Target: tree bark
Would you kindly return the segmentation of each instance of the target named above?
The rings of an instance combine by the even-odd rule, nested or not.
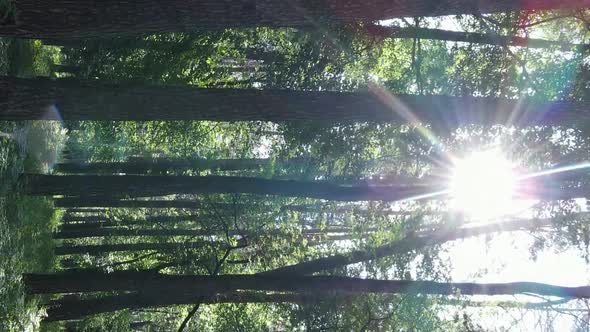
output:
[[[67,215],[73,216],[71,215],[80,213],[95,214],[99,214],[105,212],[105,210],[104,209],[96,208],[97,209],[91,208],[87,209],[83,208],[71,208],[66,211]]]
[[[437,189],[431,186],[403,186],[339,186],[328,182],[314,181],[274,180],[246,177],[214,176],[148,176],[128,175],[124,176],[74,175],[57,176],[30,174],[24,176],[25,192],[30,195],[53,195],[108,196],[114,193],[131,197],[161,196],[171,194],[179,194],[245,193],[263,195],[272,195],[292,197],[304,197],[343,201],[357,201],[372,200],[395,201],[429,193]]]
[[[548,226],[552,224],[551,219],[535,219],[531,220],[517,220],[513,221],[474,227],[454,229],[443,229],[433,232],[429,235],[419,236],[410,236],[378,247],[365,250],[359,250],[353,251],[347,254],[340,254],[316,259],[291,265],[260,273],[260,274],[279,275],[305,275],[334,269],[357,263],[381,258],[397,254],[402,254],[430,246],[432,246],[455,240],[487,234],[499,232],[536,229],[536,228]]]
[[[320,204],[315,205],[313,204],[308,204],[306,205],[286,205],[281,207],[281,211],[286,211],[317,214],[323,213],[332,214],[346,214],[375,215],[384,216],[388,215],[409,216],[418,214],[418,212],[409,210],[401,211],[403,210],[385,209],[371,209],[359,206],[350,205],[348,206],[335,206],[337,207],[324,206]],[[442,215],[440,216],[450,215],[450,212],[441,212],[433,211],[423,214],[426,215]]]
[[[132,197],[146,197],[176,194],[214,194],[218,193],[237,194],[273,195],[287,197],[304,197],[337,201],[396,201],[408,199],[429,199],[445,197],[449,192],[444,183],[423,182],[417,178],[415,184],[385,185],[373,185],[365,184],[348,186],[334,184],[328,181],[312,181],[278,180],[250,177],[222,176],[152,176],[130,175],[121,176],[81,175],[58,175],[23,174],[22,179],[25,194],[36,196],[43,195],[90,196],[105,197],[113,195]],[[534,187],[527,191],[519,192],[518,195],[529,199],[556,200],[590,197],[590,188],[584,184],[574,187],[563,187],[548,177],[535,179]]]
[[[82,68],[78,66],[70,65],[59,65],[55,64],[51,66],[51,70],[54,72],[64,73],[79,74],[82,70]]]
[[[164,2],[157,0],[75,0],[18,0],[16,4],[16,25],[0,27],[0,35],[34,38],[79,38],[105,35],[122,34],[127,35],[166,32],[198,31],[203,29],[269,27],[304,27],[331,22],[350,23],[360,21],[369,22],[397,17],[433,16],[527,10],[566,9],[584,8],[590,5],[589,0],[561,0],[519,1],[505,0],[487,1],[465,0],[407,0],[394,2],[379,0],[351,0],[347,1],[335,0],[312,1],[298,0],[290,1],[268,0],[259,1],[245,0],[171,0]]]
[[[367,30],[371,36],[382,38],[409,38],[438,40],[503,46],[518,46],[532,48],[556,48],[567,51],[583,52],[590,49],[590,45],[586,44],[575,44],[564,42],[513,36],[506,36],[490,33],[482,33],[464,32],[425,28],[403,27],[372,25]]]
[[[182,200],[122,200],[115,197],[106,196],[92,197],[85,196],[83,197],[74,197],[54,198],[54,205],[57,207],[92,207],[125,208],[167,208],[190,209],[198,209],[207,206],[198,201]]]
[[[173,170],[211,170],[228,171],[254,169],[258,169],[271,164],[271,159],[219,159],[215,160],[201,159],[192,159],[176,160],[160,158],[161,159],[150,159],[134,158],[125,162],[103,162],[81,163],[58,163],[53,169],[61,173],[80,174],[113,173],[138,174],[165,174],[166,171]]]
[[[106,228],[119,226],[140,225],[151,227],[155,224],[163,223],[168,224],[186,221],[195,220],[196,216],[156,216],[152,217],[146,217],[145,219],[113,220],[109,220],[108,218],[104,218],[100,221],[92,222],[80,222],[76,223],[72,222],[68,223],[62,225],[62,231],[71,232],[69,231],[81,232],[89,230],[92,231],[97,231],[102,228]]]
[[[90,315],[112,312],[125,309],[135,309],[173,305],[194,305],[197,300],[194,295],[183,292],[176,293],[156,294],[152,292],[142,292],[144,293],[113,295],[115,296],[106,296],[95,299],[63,298],[49,303],[47,309],[48,316],[43,320],[48,321],[57,321],[78,319]],[[286,293],[280,294],[266,294],[250,292],[240,292],[240,293],[224,295],[217,295],[201,299],[203,304],[238,303],[290,303],[303,304],[316,303],[335,300],[340,301],[351,299],[354,296],[348,295],[343,295],[339,296],[323,294],[319,296],[316,294],[290,294]]]
[[[80,197],[72,197],[54,198],[54,205],[57,207],[92,207],[115,208],[167,208],[190,209],[200,209],[214,207],[223,210],[243,209],[254,206],[251,204],[247,205],[243,204],[223,203],[205,203],[195,200],[138,200],[120,199],[116,197],[104,196],[84,196]]]
[[[378,280],[331,276],[224,275],[215,276],[193,275],[169,275],[129,271],[121,271],[108,274],[94,273],[24,274],[23,280],[29,294],[56,294],[65,293],[127,291],[171,293],[185,292],[195,297],[203,296],[208,297],[218,294],[225,295],[239,290],[317,293],[343,292],[347,294],[378,293],[417,293],[443,295],[452,295],[459,291],[463,295],[511,295],[523,293],[530,293],[547,296],[582,298],[590,298],[590,286],[574,287],[565,287],[529,282],[499,283],[482,284],[474,283],[443,283],[428,281],[390,280]]]
[[[77,216],[69,214],[62,217],[62,221],[68,223],[74,222],[93,223],[99,223],[107,219],[107,217],[101,216]]]
[[[108,237],[151,236],[157,237],[174,236],[206,236],[215,234],[213,231],[205,229],[133,229],[111,228],[103,224],[98,227],[83,227],[76,229],[75,225],[69,225],[53,235],[53,239],[70,239],[94,237]],[[314,228],[301,230],[301,234],[306,235],[312,241],[321,242],[322,236],[326,237],[326,241],[344,240],[354,238],[350,233],[352,228],[330,228],[324,229]],[[279,235],[284,233],[279,230],[261,230],[266,234],[270,234]],[[247,235],[239,231],[231,230],[226,233],[232,236]],[[364,231],[367,232],[374,232],[376,228],[371,228]]]
[[[547,102],[477,97],[394,95],[375,86],[368,92],[349,93],[322,91],[302,91],[213,88],[208,89],[176,86],[155,86],[126,83],[108,84],[97,81],[82,81],[71,79],[50,79],[46,78],[24,79],[0,76],[0,120],[32,120],[44,118],[50,105],[55,105],[64,120],[190,120],[233,121],[316,121],[328,124],[358,122],[430,123],[435,132],[467,124],[491,125],[496,124],[510,124],[518,126],[545,125],[578,125],[587,118],[588,102],[561,101]]]
[[[196,214],[192,215],[165,215],[149,216],[142,219],[123,219],[118,221],[110,219],[109,217],[102,217],[92,216],[88,217],[84,216],[73,216],[62,219],[66,221],[72,222],[71,225],[77,225],[73,222],[78,222],[80,224],[96,224],[106,226],[128,225],[133,224],[148,224],[146,225],[157,223],[172,223],[193,220],[195,220],[201,216]]]
[[[213,233],[209,230],[197,229],[130,229],[108,228],[94,228],[96,229],[74,230],[63,230],[54,234],[53,239],[69,239],[95,237],[104,237],[108,236],[113,237],[148,236],[160,237],[173,236],[197,236],[210,235]]]
[[[64,246],[56,247],[54,251],[56,256],[79,254],[99,255],[108,252],[116,252],[125,251],[132,252],[152,250],[167,251],[183,250],[186,249],[197,248],[219,244],[211,241],[197,241],[199,242],[159,243],[135,243],[115,244],[93,245],[69,246]]]

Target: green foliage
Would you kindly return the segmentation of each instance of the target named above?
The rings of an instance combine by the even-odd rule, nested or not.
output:
[[[20,77],[45,76],[50,76],[52,70],[53,64],[59,60],[60,56],[60,48],[44,46],[40,41],[8,38],[0,38],[0,73]],[[2,6],[0,3],[0,14],[2,10]],[[14,1],[7,1],[11,3]]]
[[[67,132],[59,122],[40,121],[29,123],[0,123],[0,130],[11,137],[0,137],[0,163],[1,193],[10,193],[0,201],[0,296],[0,330],[36,329],[43,313],[37,307],[41,300],[25,296],[19,279],[22,272],[46,272],[54,269],[52,232],[56,230],[62,216],[49,199],[17,195],[19,172],[48,173],[65,149],[70,161],[124,161],[134,158],[196,158],[213,159],[267,158],[271,161],[258,169],[231,170],[167,170],[168,175],[229,175],[302,180],[324,180],[343,185],[367,184],[381,186],[439,173],[441,164],[449,164],[448,156],[476,147],[500,146],[521,159],[522,166],[537,168],[589,160],[588,128],[535,127],[522,130],[500,127],[483,128],[475,126],[440,135],[436,140],[424,135],[424,130],[411,125],[362,123],[329,125],[310,122],[291,123],[166,121],[126,122],[104,121],[66,121]],[[371,91],[376,83],[397,94],[469,96],[585,100],[588,96],[588,62],[583,55],[554,50],[540,50],[426,40],[388,39],[376,41],[365,34],[363,25],[327,25],[322,29],[238,29],[62,41],[63,47],[47,46],[38,41],[0,39],[0,73],[26,77],[40,75],[109,81],[228,88],[288,89],[311,91]],[[134,243],[186,243],[198,240],[212,241],[199,247],[145,252],[109,252],[98,255],[73,255],[63,258],[56,270],[81,269],[105,272],[139,270],[173,274],[255,273],[295,263],[359,249],[374,252],[377,247],[410,235],[453,229],[465,223],[459,215],[436,213],[449,210],[445,203],[406,202],[397,204],[324,202],[312,199],[264,197],[228,193],[211,195],[172,195],[158,198],[190,200],[201,203],[200,210],[160,209],[104,209],[99,218],[114,221],[119,229],[199,229],[207,233],[201,236],[132,236],[87,237],[60,241],[64,246]],[[440,305],[438,297],[411,294],[405,295],[369,295],[301,304],[233,304],[203,305],[188,328],[201,331],[344,330],[365,331],[483,331],[468,314],[454,316]],[[451,263],[441,259],[442,247],[433,246],[325,272],[346,276],[448,281]],[[150,321],[150,330],[175,330],[190,309],[187,305],[168,308],[129,310],[87,318],[68,327],[82,331],[127,331],[131,322]],[[571,218],[580,207],[572,202],[561,202],[555,206],[539,204],[540,215],[550,213],[560,231],[543,233],[531,247],[532,255],[549,245],[561,249],[576,246],[588,256],[590,237],[586,218]],[[459,17],[454,21],[465,30],[517,35],[518,14],[496,14],[484,17]],[[395,21],[400,25],[436,26],[445,22],[440,18]],[[186,216],[185,221],[126,223],[156,216]],[[563,25],[581,40],[585,29],[578,20],[566,20]],[[551,38],[564,39],[557,22],[541,29]],[[75,73],[59,73],[56,64],[70,66]],[[588,183],[587,176],[580,176],[567,183]],[[7,0],[1,2],[0,9],[11,15]],[[543,19],[546,14],[533,12],[528,19]],[[64,328],[63,323],[45,327],[47,331]],[[306,235],[304,230],[317,229],[319,234]],[[90,217],[93,213],[77,212],[78,217]],[[395,215],[393,208],[412,213]],[[335,228],[348,228],[343,232],[329,232]],[[84,299],[105,294],[82,295]]]
[[[47,323],[42,325],[41,332],[47,332],[62,331],[66,329],[74,330],[82,332],[117,332],[130,331],[130,323],[133,322],[133,316],[127,311],[121,311],[116,313],[112,313],[107,315],[101,314],[86,318],[82,320],[69,322],[61,322]]]
[[[273,331],[272,327],[280,327],[280,319],[277,319],[276,313],[272,306],[266,305],[244,304],[224,304],[222,305],[215,305],[207,306],[196,318],[197,323],[190,326],[189,331],[211,331],[222,332],[239,331],[244,332],[253,331]]]
[[[2,297],[0,304],[0,320],[4,323],[3,330],[10,331],[19,331],[39,325],[39,320],[43,312],[39,310],[37,299],[26,296],[20,282],[21,274],[25,272],[50,272],[53,268],[53,244],[52,233],[56,228],[61,218],[61,214],[53,208],[52,202],[45,198],[10,196],[0,200],[0,253],[3,258],[0,262],[0,293]]]

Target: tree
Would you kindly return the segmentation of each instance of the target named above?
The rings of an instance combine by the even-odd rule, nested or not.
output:
[[[67,233],[72,232],[81,232],[82,235],[86,231],[99,231],[100,229],[121,226],[132,226],[130,225],[148,226],[179,223],[185,221],[195,221],[195,218],[191,218],[191,216],[158,216],[154,217],[148,217],[144,219],[133,219],[111,220],[107,218],[97,219],[96,221],[72,222],[62,224],[61,230]]]
[[[86,225],[89,227],[94,224],[97,227],[106,227],[122,225],[133,225],[142,224],[146,225],[164,223],[176,223],[184,221],[193,221],[200,217],[196,214],[182,214],[180,215],[163,215],[149,216],[142,219],[131,219],[127,218],[119,220],[115,220],[109,217],[103,216],[63,216],[62,221],[66,222],[67,226],[75,226]]]
[[[102,162],[80,163],[70,162],[57,164],[54,169],[60,173],[81,174],[114,173],[137,174],[145,174],[149,173],[156,174],[164,174],[168,171],[193,170],[204,170],[229,171],[254,169],[258,169],[271,164],[272,160],[268,159],[218,159],[214,160],[204,159],[173,159],[157,158],[153,159],[133,158],[125,162]]]
[[[542,102],[524,99],[520,100],[472,97],[392,95],[377,86],[370,92],[349,93],[333,92],[242,89],[204,89],[176,86],[139,85],[130,83],[110,84],[93,81],[80,81],[69,79],[54,80],[45,78],[25,79],[2,77],[0,81],[0,120],[29,120],[45,118],[49,105],[55,105],[60,115],[66,120],[165,120],[264,121],[286,122],[293,121],[316,121],[328,124],[358,122],[428,123],[435,129],[446,131],[457,126],[468,124],[509,124],[527,126],[538,124],[573,126],[580,125],[580,116],[588,107],[587,102],[562,101]]]
[[[367,27],[367,32],[370,36],[380,38],[378,39],[393,38],[430,39],[435,40],[472,43],[502,46],[518,46],[532,48],[556,48],[565,51],[585,52],[590,49],[590,45],[586,44],[575,44],[564,42],[514,36],[506,36],[493,33],[478,33],[414,27],[405,27],[389,26],[373,25]]]
[[[332,276],[284,276],[262,275],[229,275],[211,276],[167,275],[142,272],[125,271],[107,274],[75,272],[59,274],[28,274],[22,275],[29,294],[52,294],[109,291],[152,291],[164,294],[168,292],[177,293],[181,290],[194,297],[230,294],[237,290],[274,291],[314,293],[344,292],[349,294],[362,293],[400,293],[405,292],[444,295],[451,295],[459,293],[465,295],[510,295],[525,293],[549,296],[581,298],[590,298],[590,286],[565,287],[529,282],[483,284],[471,283],[443,283],[427,281],[395,280],[377,280]]]
[[[162,251],[178,251],[187,249],[198,248],[214,245],[218,245],[218,243],[210,241],[197,241],[195,242],[165,242],[161,243],[155,242],[110,244],[98,245],[61,246],[56,247],[54,251],[55,255],[59,256],[68,255],[81,254],[98,255],[109,252],[116,252],[125,251],[129,252],[153,250]]]
[[[177,305],[194,305],[196,300],[194,296],[185,293],[171,294],[168,296],[155,296],[155,294],[148,292],[143,293],[125,294],[99,297],[94,299],[64,298],[50,302],[47,311],[46,321],[55,321],[81,319],[85,316],[111,312],[126,309],[135,309],[164,306]],[[333,296],[313,294],[286,294],[288,293],[265,294],[254,292],[240,292],[240,293],[225,295],[217,295],[200,299],[200,303],[205,304],[238,303],[285,303],[306,304],[337,300],[346,300],[351,298],[351,296]]]
[[[324,181],[277,180],[249,177],[225,176],[152,176],[130,175],[122,176],[78,175],[65,175],[61,176],[30,174],[24,174],[22,180],[25,192],[29,195],[52,195],[97,196],[102,197],[111,195],[137,197],[159,196],[173,194],[191,194],[200,193],[205,194],[224,193],[233,194],[244,193],[260,195],[273,195],[289,197],[304,197],[340,201],[398,201],[406,199],[423,199],[444,197],[449,192],[444,183],[423,183],[417,178],[414,185],[402,184],[395,184],[375,186],[367,184],[359,184],[351,186],[339,185]],[[582,184],[564,188],[558,183],[552,183],[549,178],[535,183],[534,193],[523,193],[541,199],[550,200],[569,199],[588,196],[588,187]]]
[[[429,193],[436,188],[418,185],[414,186],[401,185],[379,186],[360,185],[354,186],[342,186],[323,181],[314,181],[274,180],[259,178],[220,176],[149,176],[129,175],[125,176],[73,175],[58,176],[29,174],[24,177],[25,192],[30,195],[69,195],[92,196],[127,195],[131,197],[156,196],[171,194],[192,193],[248,193],[262,195],[295,196],[335,200],[355,201],[360,200],[377,200],[394,201]]]
[[[74,239],[78,238],[116,236],[122,237],[139,236],[154,236],[158,237],[169,236],[193,236],[191,237],[202,236],[215,235],[214,230],[204,229],[181,229],[177,228],[171,229],[132,229],[110,228],[98,228],[90,229],[65,229],[54,234],[54,239]],[[307,235],[327,235],[329,233],[348,233],[352,230],[349,228],[339,228],[317,229],[303,229],[300,233]],[[243,235],[247,235],[247,233],[236,230],[226,231],[226,235],[234,236]],[[271,230],[263,231],[267,234],[281,234],[280,230]]]
[[[86,197],[67,197],[57,198],[53,201],[56,207],[99,207],[122,208],[167,208],[190,209],[199,209],[204,207],[203,203],[199,201],[185,200],[134,200],[124,200],[109,196],[98,196]]]
[[[436,1],[429,0],[396,2],[351,0],[344,2],[336,0],[328,0],[317,3],[311,3],[301,0],[293,2],[285,2],[272,0],[261,3],[246,0],[234,1],[178,1],[163,3],[156,0],[140,0],[121,3],[114,0],[102,1],[87,0],[74,2],[31,0],[19,0],[16,4],[16,24],[3,27],[0,31],[0,35],[4,35],[33,38],[79,38],[123,33],[132,34],[192,31],[206,29],[258,27],[262,26],[277,27],[302,27],[313,26],[315,21],[348,23],[362,21],[368,22],[396,17],[434,16],[526,10],[569,9],[584,8],[590,4],[587,0],[547,0],[521,3],[504,0],[481,2],[472,0]],[[60,15],[45,15],[57,11]]]
[[[308,275],[318,272],[337,269],[348,265],[377,259],[393,255],[399,255],[424,248],[424,247],[437,245],[447,242],[470,237],[506,231],[527,230],[532,230],[551,225],[551,219],[537,219],[535,220],[517,220],[506,222],[475,227],[467,227],[455,229],[440,229],[425,235],[411,235],[396,241],[391,242],[374,248],[353,251],[347,254],[338,254],[326,257],[317,258],[312,260],[278,268],[260,274]]]

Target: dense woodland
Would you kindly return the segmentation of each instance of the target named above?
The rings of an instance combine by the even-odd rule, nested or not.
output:
[[[590,280],[587,268],[590,255],[590,218],[585,198],[590,196],[590,0],[306,1],[194,0],[172,1],[140,0],[116,1],[0,0],[0,331],[562,331],[590,331]],[[519,279],[482,283],[495,265],[460,280],[455,279],[456,249],[472,240],[484,246],[509,235],[518,240],[519,256],[534,261],[546,251],[579,258],[587,270],[580,284],[558,284]],[[458,201],[450,183],[461,157],[486,150],[500,151],[519,173],[517,195],[497,198],[491,188],[501,181],[485,165],[471,170],[476,200]],[[518,212],[499,211],[496,200],[526,202]],[[482,258],[474,255],[468,259],[475,267]],[[547,271],[569,269],[564,266],[546,266]]]

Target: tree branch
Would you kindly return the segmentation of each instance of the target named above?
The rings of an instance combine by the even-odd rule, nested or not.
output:
[[[187,315],[181,324],[178,330],[178,332],[183,332],[186,327],[188,323],[196,313],[198,310],[200,306],[201,302],[200,298],[196,305],[192,308],[188,315]]]

